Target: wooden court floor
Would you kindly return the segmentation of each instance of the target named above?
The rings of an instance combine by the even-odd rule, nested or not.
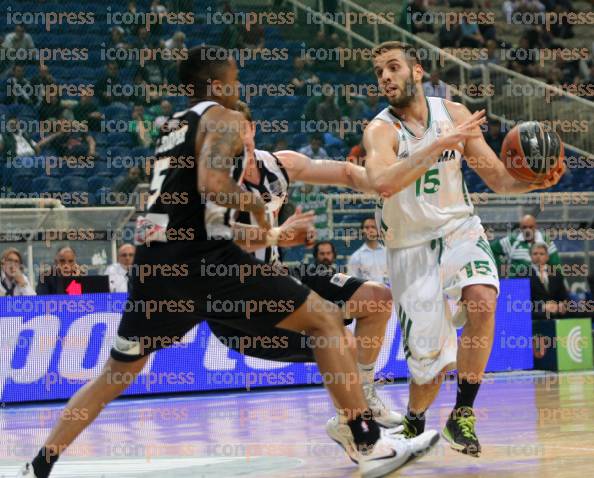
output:
[[[108,407],[100,417],[80,438],[56,466],[52,477],[136,478],[224,478],[228,477],[337,478],[358,476],[357,469],[325,434],[324,424],[334,411],[322,388],[303,388],[258,392],[128,400],[118,401]],[[594,373],[572,373],[558,374],[534,372],[527,374],[498,374],[489,378],[482,388],[477,401],[478,434],[483,446],[483,455],[477,459],[457,454],[441,442],[431,454],[392,475],[396,476],[433,477],[442,476],[459,477],[586,478],[594,476]],[[34,455],[60,410],[61,405],[0,408],[0,476],[13,478],[19,464]],[[428,427],[441,427],[454,399],[455,387],[446,383],[428,416]],[[382,386],[379,393],[396,409],[403,410],[408,394],[404,383]]]

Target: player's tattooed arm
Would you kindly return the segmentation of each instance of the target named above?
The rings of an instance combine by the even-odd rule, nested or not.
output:
[[[305,155],[294,151],[287,150],[285,151],[280,151],[275,154],[286,170],[291,181],[302,181],[308,184],[316,184],[348,187],[363,192],[374,192],[370,185],[364,168],[345,161],[327,160],[314,160]]]
[[[530,184],[519,181],[512,177],[507,171],[503,163],[499,159],[496,153],[489,147],[482,133],[473,137],[467,138],[464,145],[463,154],[467,163],[481,178],[490,189],[496,193],[503,194],[517,194],[550,187],[560,180],[561,174],[544,183]],[[456,124],[460,124],[468,120],[472,116],[467,107],[459,103],[447,101],[445,103],[450,115]]]
[[[265,217],[265,206],[263,201],[257,196],[241,189],[231,176],[231,169],[243,151],[243,125],[245,121],[241,113],[221,108],[213,108],[204,115],[197,136],[203,138],[201,148],[198,140],[196,155],[198,159],[198,191],[220,206],[251,212],[257,219],[259,224],[266,229],[270,228]]]

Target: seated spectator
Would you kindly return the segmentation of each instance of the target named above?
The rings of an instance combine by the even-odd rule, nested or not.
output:
[[[120,79],[119,65],[115,62],[109,62],[106,66],[106,73],[99,79],[95,85],[94,90],[99,99],[101,105],[106,106],[116,102],[126,102],[128,99],[123,94],[121,90],[122,83]]]
[[[524,215],[520,221],[520,231],[511,234],[502,238],[492,241],[490,245],[495,257],[500,274],[499,275],[503,277],[524,277],[530,273],[531,267],[531,259],[530,252],[531,248],[534,243],[545,243],[548,247],[548,264],[552,266],[560,264],[560,258],[555,243],[547,239],[543,233],[537,229],[536,219],[531,215]]]
[[[90,131],[100,131],[101,127],[101,121],[103,116],[98,109],[93,99],[93,95],[85,94],[81,95],[79,103],[73,108],[73,115],[75,120],[87,123]]]
[[[288,150],[289,146],[288,141],[283,137],[279,137],[281,138],[278,138],[273,146],[272,150],[273,152],[278,151]]]
[[[6,248],[0,257],[0,296],[20,296],[37,295],[30,284],[28,278],[23,272],[23,261],[20,252],[15,248]]]
[[[127,67],[129,63],[127,59],[128,55],[120,52],[126,52],[132,46],[125,41],[125,30],[120,26],[113,26],[110,30],[110,37],[106,45],[106,49],[114,51],[114,57],[118,59],[116,61],[121,68]]]
[[[50,85],[57,84],[54,78],[51,74],[48,66],[44,64],[40,64],[38,71],[38,75],[32,78],[31,83],[33,87],[34,91],[36,105],[39,106],[46,97],[47,90],[46,88]]]
[[[37,99],[35,95],[35,92],[30,81],[25,78],[25,70],[23,64],[15,63],[12,69],[12,73],[9,77],[6,84],[6,93],[5,104],[17,104],[34,105]]]
[[[167,121],[168,118],[172,116],[174,112],[173,109],[173,105],[167,100],[162,100],[158,107],[151,111],[156,115],[153,125],[154,125],[154,129],[158,132],[163,124]]]
[[[182,50],[187,48],[185,42],[186,36],[184,32],[180,31],[176,31],[171,38],[167,39],[164,44],[165,49],[173,49]]]
[[[564,277],[560,274],[560,269],[552,270],[549,264],[548,248],[547,244],[537,242],[532,245],[531,250],[532,270],[530,276],[530,285],[532,304],[532,316],[533,320],[551,319],[560,318],[566,316],[569,297]]]
[[[432,33],[434,32],[433,25],[427,18],[427,9],[426,0],[407,0],[404,5],[405,14],[401,13],[400,22],[400,26],[414,34],[425,32]]]
[[[129,194],[133,192],[138,184],[142,182],[143,176],[141,168],[137,166],[132,166],[128,171],[127,177],[122,180],[115,185],[113,189],[114,192]]]
[[[7,122],[5,132],[0,135],[0,154],[9,161],[13,158],[25,157],[39,155],[41,151],[62,133],[57,132],[47,136],[38,142],[35,142],[26,131],[21,130],[19,122],[15,116],[11,116]]]
[[[386,284],[388,280],[386,250],[384,246],[378,240],[379,237],[375,219],[372,217],[366,217],[361,224],[361,230],[365,243],[353,253],[348,262],[348,274],[364,280],[368,280]]]
[[[488,128],[484,135],[485,139],[487,143],[496,154],[499,155],[501,151],[502,143],[505,136],[502,131],[501,123],[497,121],[492,121],[488,123]]]
[[[52,120],[56,120],[62,117],[66,109],[57,91],[52,91],[48,90],[46,94],[40,103],[38,108],[39,112],[39,116],[40,120],[45,121]]]
[[[438,70],[433,70],[430,75],[430,79],[422,84],[425,96],[430,97],[437,97],[449,100],[451,100],[451,94],[449,86],[444,82],[440,78]]]
[[[128,289],[131,267],[134,261],[135,250],[135,246],[131,244],[124,244],[118,249],[117,262],[107,267],[105,273],[109,278],[110,292],[114,293],[119,292],[128,292]]]
[[[234,23],[227,23],[222,33],[218,43],[224,48],[228,49],[243,48],[245,47],[243,36],[244,29]],[[229,2],[227,0],[223,5],[222,10],[223,14],[235,15]]]
[[[463,17],[460,26],[460,32],[461,34],[459,47],[480,48],[484,46],[485,41],[483,37],[480,32],[478,25],[476,21],[468,21],[467,17]]]
[[[309,145],[304,147],[300,148],[298,152],[303,154],[313,159],[329,159],[329,155],[323,147],[323,135],[320,133],[314,133],[310,135]]]
[[[241,34],[243,41],[245,47],[255,50],[259,50],[264,48],[265,42],[265,31],[263,26],[260,22],[255,24],[251,24],[249,30],[242,26],[242,30]]]
[[[341,114],[340,110],[337,105],[335,95],[333,89],[323,92],[324,97],[321,103],[317,106],[316,111],[316,121],[320,122],[324,122],[330,124],[334,123],[338,125],[341,119]]]
[[[510,56],[510,60],[507,67],[521,74],[528,76],[539,76],[540,72],[537,62],[537,56],[538,50],[530,49],[529,44],[529,39],[525,35],[520,38],[518,47],[512,50]]]
[[[148,72],[143,68],[138,68],[134,75],[133,84],[133,96],[129,99],[136,105],[151,105],[158,104],[160,97],[155,88],[151,88],[148,79]]]
[[[461,28],[457,18],[454,18],[452,22],[448,25],[446,24],[442,25],[439,31],[438,36],[438,40],[440,48],[457,48],[460,46],[461,32]]]
[[[295,57],[293,64],[293,77],[290,83],[295,86],[295,94],[307,94],[307,85],[313,85],[319,83],[319,78],[307,68],[306,64],[304,59],[300,57]]]
[[[36,291],[38,295],[50,295],[64,293],[60,288],[62,286],[60,279],[64,277],[80,276],[84,269],[77,263],[75,251],[70,246],[66,246],[59,249],[55,255],[53,267],[42,270],[39,278]]]
[[[329,241],[319,241],[315,243],[312,251],[315,264],[320,265],[328,266],[333,268],[335,267],[336,257],[337,256],[335,247],[333,243]]]
[[[21,58],[23,57],[28,58],[32,55],[28,52],[35,49],[35,44],[30,34],[26,33],[24,25],[17,24],[13,32],[6,35],[2,44],[2,46],[8,58]],[[25,50],[24,53],[19,50]]]
[[[86,158],[95,156],[96,152],[96,143],[93,137],[87,132],[73,128],[67,132],[60,132],[55,140],[53,141],[53,145],[60,156],[64,158]]]
[[[132,120],[130,124],[129,132],[135,135],[136,139],[138,145],[147,148],[152,146],[159,133],[157,128],[155,128],[152,116],[145,113],[144,107],[141,105],[135,105],[132,114]]]

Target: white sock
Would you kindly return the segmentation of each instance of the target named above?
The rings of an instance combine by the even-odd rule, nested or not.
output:
[[[368,364],[364,364],[358,363],[358,369],[361,377],[362,385],[370,384],[374,383],[375,375],[375,367],[376,363],[374,362]]]

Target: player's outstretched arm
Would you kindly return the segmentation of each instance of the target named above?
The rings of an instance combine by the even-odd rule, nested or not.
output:
[[[499,159],[496,154],[485,141],[484,137],[481,133],[466,139],[464,146],[463,154],[469,166],[478,174],[488,187],[496,193],[503,194],[516,194],[523,193],[539,189],[545,189],[554,185],[560,180],[562,173],[555,173],[552,178],[546,180],[541,183],[530,184],[519,181],[512,177],[507,171],[504,165]],[[468,120],[472,115],[466,106],[462,104],[448,101],[445,101],[446,106],[452,118],[456,124],[460,124]],[[480,131],[477,125],[476,131]]]
[[[247,251],[251,252],[274,245],[286,248],[301,245],[309,247],[313,246],[316,236],[316,231],[314,223],[314,212],[310,211],[303,213],[299,206],[296,212],[291,216],[279,227],[274,227],[267,231],[255,226],[237,222],[233,224],[234,236],[234,242]]]
[[[265,206],[262,200],[251,192],[243,191],[233,179],[230,172],[235,160],[243,151],[243,136],[245,119],[241,113],[228,109],[215,107],[206,112],[196,136],[204,135],[201,148],[197,147],[200,142],[196,140],[197,148],[195,154],[198,159],[198,191],[220,206],[251,212],[263,228],[268,229],[269,225],[265,217]]]
[[[308,184],[318,184],[332,186],[340,186],[347,187],[362,192],[374,192],[370,185],[364,168],[348,162],[332,160],[314,160],[303,154],[289,150],[285,150],[274,153],[285,168],[291,181],[302,181]]]
[[[444,150],[458,148],[458,143],[470,136],[474,135],[473,129],[484,121],[484,111],[473,115],[467,120],[452,130],[447,132],[431,144],[421,149],[404,159],[397,159],[398,142],[393,125],[382,120],[373,120],[364,131],[364,147],[367,152],[366,161],[366,170],[372,189],[383,197],[389,197],[403,190],[424,174],[437,160]]]

